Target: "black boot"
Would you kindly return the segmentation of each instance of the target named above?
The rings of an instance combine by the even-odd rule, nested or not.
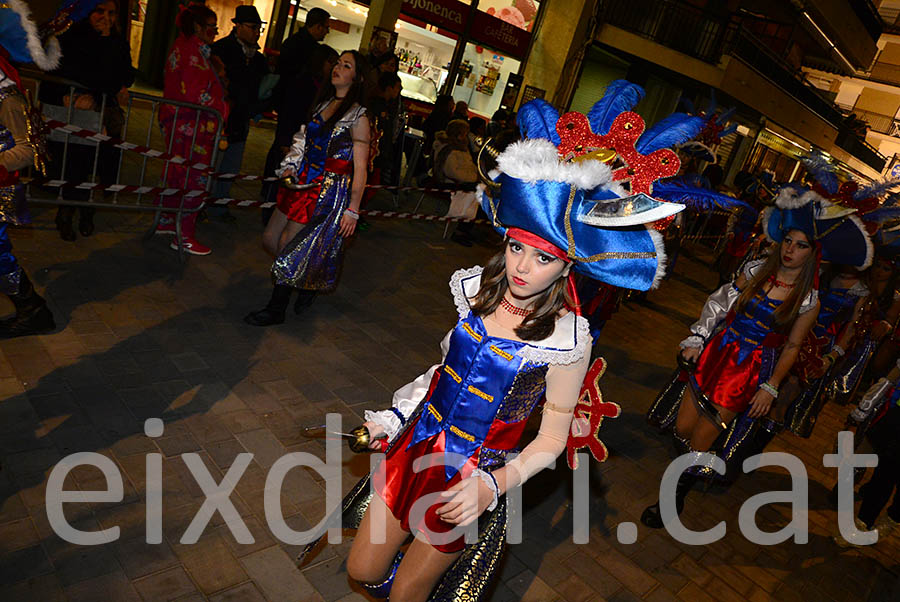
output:
[[[298,289],[298,296],[294,305],[294,312],[299,315],[312,304],[317,294],[315,290]]]
[[[0,338],[11,338],[49,332],[56,328],[53,316],[42,297],[37,294],[24,269],[21,273],[18,292],[9,296],[15,307],[16,313],[15,317],[0,321]]]
[[[77,239],[72,223],[75,208],[71,207],[64,207],[60,206],[55,219],[56,226],[61,238],[66,241],[73,241]]]
[[[94,226],[93,219],[95,209],[87,207],[81,207],[79,211],[79,231],[82,236],[87,237],[93,233],[95,228]]]
[[[697,479],[697,476],[687,473],[682,473],[676,486],[676,511],[679,517],[683,510],[686,496],[693,486]],[[648,527],[656,529],[662,528],[664,525],[661,515],[659,501],[657,503],[645,509],[641,517],[641,522]]]
[[[285,317],[285,311],[289,302],[292,289],[289,285],[275,284],[271,297],[266,307],[261,310],[248,314],[243,320],[248,324],[258,326],[266,326],[284,323]]]

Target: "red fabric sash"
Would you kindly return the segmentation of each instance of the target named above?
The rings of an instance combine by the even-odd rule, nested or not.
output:
[[[336,174],[345,175],[352,174],[353,166],[351,161],[332,158],[328,158],[325,162],[324,171]]]

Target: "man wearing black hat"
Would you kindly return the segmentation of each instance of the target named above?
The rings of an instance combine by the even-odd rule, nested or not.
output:
[[[228,36],[217,41],[211,47],[212,53],[221,59],[225,67],[231,110],[225,129],[228,145],[222,156],[218,171],[229,173],[240,173],[245,143],[248,136],[250,119],[264,111],[264,102],[259,99],[260,85],[264,76],[269,72],[267,61],[259,51],[258,43],[263,23],[256,8],[251,5],[240,5],[235,8],[234,27]],[[230,196],[230,181],[221,181],[214,187],[213,196],[218,198]]]

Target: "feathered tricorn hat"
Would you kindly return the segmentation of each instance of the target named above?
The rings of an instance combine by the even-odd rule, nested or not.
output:
[[[719,113],[714,90],[710,90],[710,102],[705,111],[697,111],[692,102],[686,98],[682,98],[681,102],[685,107],[688,114],[696,115],[704,119],[703,127],[696,137],[675,147],[691,156],[698,158],[709,163],[715,163],[719,160],[715,150],[724,138],[737,130],[737,124],[729,124],[730,119],[736,111],[735,107]]]
[[[32,63],[45,70],[51,70],[58,66],[60,57],[60,49],[57,40],[51,36],[43,40],[37,26],[32,18],[31,10],[24,0],[1,0],[0,5],[0,44],[6,51],[13,62]]]
[[[703,119],[678,113],[667,117],[646,131],[643,119],[631,110],[643,96],[643,89],[622,79],[610,83],[605,94],[586,115],[572,111],[561,116],[544,100],[533,100],[519,109],[517,121],[524,140],[512,143],[497,158],[497,170],[491,171],[489,188],[482,185],[482,205],[498,232],[506,235],[508,228],[530,233],[560,249],[576,270],[592,278],[618,287],[645,290],[656,284],[664,272],[665,255],[660,234],[645,226],[683,210],[684,205],[654,199],[654,183],[660,178],[676,175],[681,162],[670,147],[695,136],[703,126]]]
[[[852,192],[859,189],[855,182],[840,184],[831,171],[821,171],[818,159],[814,157],[805,159],[809,173],[817,180],[811,187],[795,183],[783,185],[777,196],[774,207],[767,208],[764,212],[764,231],[771,240],[779,243],[790,230],[798,230],[804,232],[820,251],[822,259],[843,265],[854,266],[861,270],[870,267],[874,254],[874,248],[868,232],[854,207],[840,204],[834,201],[847,197],[852,198]]]

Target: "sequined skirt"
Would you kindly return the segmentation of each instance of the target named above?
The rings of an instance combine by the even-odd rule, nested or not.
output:
[[[283,250],[273,263],[272,271],[276,281],[299,289],[324,291],[331,290],[336,286],[343,256],[343,239],[339,230],[343,214],[349,204],[349,188],[351,179],[350,175],[326,173],[323,180],[320,194],[308,223]]]
[[[7,186],[0,186],[0,223],[7,223],[17,225],[27,224],[31,222],[30,216],[25,199],[25,190],[23,184],[15,184]]]

